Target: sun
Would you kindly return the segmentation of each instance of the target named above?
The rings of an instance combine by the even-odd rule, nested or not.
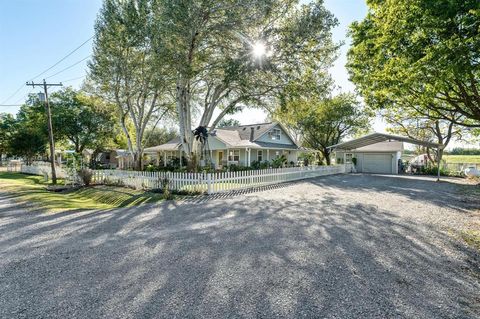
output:
[[[261,58],[265,56],[267,53],[266,46],[261,42],[257,42],[253,44],[252,49],[253,56],[257,58]]]

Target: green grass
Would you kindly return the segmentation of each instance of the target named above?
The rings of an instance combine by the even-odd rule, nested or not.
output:
[[[476,163],[480,164],[480,155],[444,155],[443,158],[447,163]]]
[[[463,231],[461,232],[461,236],[466,243],[470,246],[480,251],[480,230],[466,230],[468,231]]]
[[[28,203],[34,208],[52,212],[83,209],[106,209],[130,206],[146,203],[157,202],[162,200],[162,195],[157,193],[143,192],[121,187],[107,186],[100,186],[86,187],[74,190],[63,192],[53,192],[45,190],[48,184],[44,182],[42,177],[15,173],[0,172],[0,190],[9,194],[12,199],[21,203]]]

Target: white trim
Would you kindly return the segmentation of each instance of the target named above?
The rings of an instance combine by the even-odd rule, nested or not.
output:
[[[263,136],[272,130],[276,126],[280,126],[287,137],[292,141],[293,145],[297,146],[297,148],[299,148],[298,144],[295,141],[285,128],[280,122],[275,122],[271,123],[273,124],[272,128],[269,130],[268,130],[256,138],[253,142],[258,140]]]

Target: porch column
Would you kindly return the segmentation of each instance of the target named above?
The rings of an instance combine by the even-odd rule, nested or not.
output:
[[[246,148],[247,156],[247,166],[250,167],[251,161],[251,150],[250,148]]]
[[[167,165],[167,154],[165,150],[164,152],[164,167],[168,166]]]
[[[156,155],[156,165],[159,166],[160,164],[160,155],[161,157],[160,152],[157,152]]]
[[[266,160],[269,161],[270,161],[269,150],[270,149],[267,149],[266,156]]]

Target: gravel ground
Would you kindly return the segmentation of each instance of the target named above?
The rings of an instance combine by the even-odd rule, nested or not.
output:
[[[479,220],[480,199],[468,198],[464,189],[472,186],[444,182],[436,184],[432,178],[407,178],[388,176],[339,175],[325,177],[235,196],[221,195],[211,198],[201,197],[193,200],[109,211],[47,214],[15,205],[5,194],[0,196],[0,318],[308,318],[478,318],[480,314],[480,259],[478,254],[456,239],[454,231]]]

